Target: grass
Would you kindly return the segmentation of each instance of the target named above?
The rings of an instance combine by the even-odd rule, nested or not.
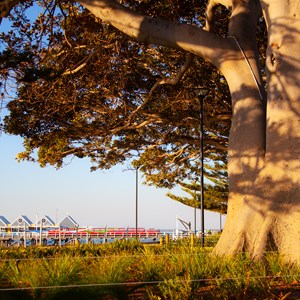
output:
[[[0,249],[0,299],[10,300],[15,299],[65,299],[150,299],[155,300],[162,299],[182,299],[289,299],[290,294],[281,289],[281,295],[279,287],[291,288],[299,284],[300,268],[295,265],[286,265],[278,254],[270,253],[261,261],[253,261],[244,254],[229,258],[221,258],[213,256],[208,250],[197,245],[191,246],[189,241],[180,241],[166,245],[143,245],[135,241],[121,241],[110,244],[98,245],[86,245],[62,248],[40,247]],[[14,288],[17,290],[7,291]]]

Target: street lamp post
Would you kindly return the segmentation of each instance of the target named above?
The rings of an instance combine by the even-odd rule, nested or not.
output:
[[[136,176],[135,185],[135,238],[138,239],[138,182],[138,172],[139,168],[138,167],[133,169],[133,168],[126,170],[127,171],[134,171],[135,169],[135,178]]]
[[[135,235],[136,239],[138,239],[138,168],[136,168],[136,222],[135,226],[136,224],[136,228]]]
[[[195,92],[198,98],[200,106],[200,158],[201,165],[200,170],[200,179],[201,191],[200,195],[201,213],[201,243],[203,247],[204,245],[205,240],[204,227],[204,171],[204,164],[203,143],[203,102],[208,92],[208,89],[202,88],[197,88],[196,87]]]
[[[196,230],[197,232],[196,226],[197,228],[196,223],[196,207],[194,207],[194,232],[196,236]]]
[[[197,208],[195,204],[194,211],[194,233],[196,237],[197,231],[197,215],[196,217]],[[196,202],[197,197],[195,196],[197,196],[196,189],[196,184],[198,180],[198,178],[195,179],[194,190],[194,198]]]

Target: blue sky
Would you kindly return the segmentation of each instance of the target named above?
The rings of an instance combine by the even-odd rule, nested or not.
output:
[[[107,171],[90,172],[90,162],[86,159],[74,159],[66,166],[59,170],[52,167],[41,168],[38,164],[27,162],[18,163],[15,157],[18,152],[22,151],[22,140],[17,137],[1,134],[0,139],[0,164],[1,168],[0,177],[1,186],[0,195],[1,202],[0,215],[4,215],[11,223],[21,214],[27,215],[34,223],[37,216],[48,215],[55,221],[59,221],[68,213],[82,226],[135,227],[136,177],[135,171],[124,171],[127,166],[119,166]],[[166,196],[167,189],[158,189],[142,184],[143,178],[139,175],[139,227],[150,228],[171,229],[176,228],[176,217],[194,223],[194,209],[170,199]],[[205,211],[205,228],[218,229],[220,222],[219,214]],[[200,225],[200,211],[197,209],[197,229]],[[176,191],[180,194],[181,190],[177,187]]]

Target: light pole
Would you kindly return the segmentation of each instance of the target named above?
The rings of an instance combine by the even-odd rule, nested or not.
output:
[[[204,231],[204,171],[203,173],[204,168],[204,164],[203,145],[203,103],[204,99],[208,93],[209,90],[204,88],[197,88],[196,87],[195,92],[199,101],[200,107],[200,137],[199,135],[200,141],[200,160],[201,164],[200,171],[200,179],[201,191],[200,195],[201,211],[201,243],[203,247],[205,242],[204,237],[205,236]]]
[[[196,237],[197,229],[196,214],[197,210],[196,203],[195,201],[194,214],[194,233]],[[198,178],[195,179],[194,188],[194,198],[196,202],[196,195],[197,197],[196,188],[196,184],[198,180]]]
[[[136,229],[135,236],[137,240],[138,238],[138,168],[136,168]]]
[[[196,230],[197,232],[196,227],[196,207],[194,207],[194,232],[196,237]]]
[[[124,171],[134,171],[135,169],[135,178],[136,176],[135,185],[135,238],[138,239],[138,182],[138,173],[139,167],[135,167],[137,168],[131,168]]]

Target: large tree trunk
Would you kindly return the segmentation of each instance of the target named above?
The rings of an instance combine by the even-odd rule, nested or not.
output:
[[[257,167],[250,164],[241,170],[253,175],[257,172],[256,178],[249,178],[253,183],[248,190],[244,189],[242,193],[238,192],[244,188],[245,180],[229,163],[229,170],[233,169],[230,175],[231,186],[227,219],[222,236],[215,250],[215,253],[228,255],[242,251],[247,251],[254,257],[261,257],[269,250],[276,250],[283,254],[287,261],[300,261],[299,251],[300,247],[300,128],[299,76],[300,72],[299,47],[299,31],[300,27],[299,16],[299,8],[295,1],[271,1],[263,6],[268,27],[269,39],[267,56],[268,90],[266,136],[266,143],[264,159],[258,162]],[[236,169],[240,169],[243,162],[248,159],[247,151],[241,151],[240,163]],[[244,127],[240,129],[249,139],[255,132]],[[230,146],[229,152],[241,150],[236,148],[235,140]],[[236,187],[232,182],[235,177],[238,182]]]

